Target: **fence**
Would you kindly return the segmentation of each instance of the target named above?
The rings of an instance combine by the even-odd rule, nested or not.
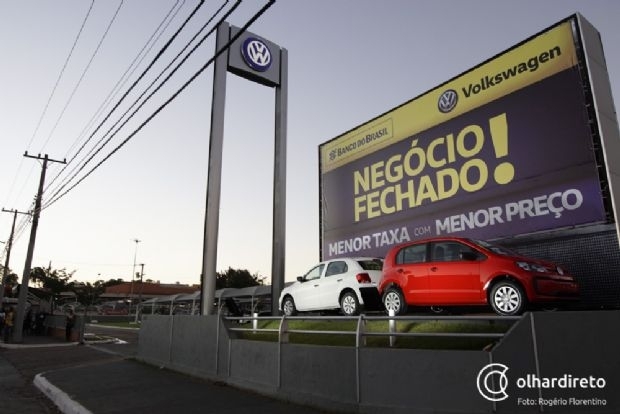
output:
[[[278,343],[289,343],[289,334],[324,335],[333,335],[356,336],[355,347],[365,346],[367,337],[388,337],[390,346],[394,346],[397,337],[435,337],[480,338],[501,339],[507,332],[398,332],[398,322],[418,322],[441,321],[459,322],[468,321],[480,322],[481,326],[486,321],[490,327],[495,322],[507,323],[511,325],[522,318],[518,316],[511,317],[497,316],[368,316],[363,314],[356,317],[296,316],[264,317],[255,316],[241,318],[237,317],[224,317],[223,319],[229,322],[228,330],[232,332],[251,333],[278,333]],[[355,331],[346,330],[291,329],[288,322],[296,320],[311,321],[357,321]],[[388,321],[388,332],[366,331],[367,322]],[[280,321],[279,328],[261,328],[257,325],[262,321],[276,321]],[[245,327],[235,326],[236,322],[244,322],[252,321],[252,327]]]
[[[314,316],[286,317],[157,316],[148,316],[141,326],[138,359],[151,364],[240,387],[295,402],[335,411],[400,414],[411,413],[507,413],[540,412],[543,408],[537,403],[528,408],[518,404],[525,398],[537,402],[542,398],[597,398],[605,401],[605,405],[590,408],[597,413],[620,413],[620,394],[615,392],[620,386],[620,359],[616,356],[620,345],[620,311],[600,311],[595,312],[558,312],[530,313],[520,318],[465,316],[400,316],[318,317]],[[607,388],[594,390],[532,389],[519,388],[517,379],[531,376],[560,378],[566,375],[586,378],[591,375],[606,379]],[[500,402],[490,402],[482,396],[477,383],[481,370],[489,364],[500,362],[511,369],[506,391],[510,398]],[[412,349],[398,345],[409,338],[445,338],[450,342],[463,338],[489,338],[495,345],[486,350],[442,349]],[[480,332],[446,332],[426,331],[402,332],[403,325],[429,321],[469,321],[480,326]],[[344,337],[353,345],[341,346],[321,346],[297,342],[298,335]],[[297,320],[347,322],[353,326],[344,328],[335,322],[333,328],[314,330],[297,325]],[[396,337],[396,346],[376,346],[371,339]],[[272,334],[273,341],[248,340],[243,338]],[[506,331],[493,333],[488,327],[505,322]],[[576,407],[572,412],[582,412]]]

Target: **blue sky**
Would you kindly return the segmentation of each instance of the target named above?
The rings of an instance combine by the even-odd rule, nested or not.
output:
[[[620,2],[613,0],[490,1],[354,0],[279,0],[249,29],[289,50],[289,85],[286,280],[293,280],[319,260],[318,145],[436,86],[578,11],[600,31],[617,108],[620,92],[620,29],[617,24]],[[137,237],[137,263],[145,263],[145,277],[167,283],[200,283],[205,203],[212,73],[209,68],[181,95],[100,168],[41,214],[33,265],[76,270],[74,278],[81,281],[115,278],[130,280]],[[45,113],[44,109],[92,1],[88,0],[18,1],[0,0],[0,56],[0,208],[28,210],[35,195],[41,168],[37,161],[22,157],[23,152],[47,154],[54,159],[71,158],[92,129],[86,126],[168,11],[179,12],[130,79],[134,80],[196,5],[197,1],[125,0],[80,84],[75,88],[121,0],[96,1]],[[244,268],[270,279],[274,91],[228,74],[222,194],[217,269]],[[119,133],[101,153],[106,155],[213,54],[214,36],[205,43],[161,92]],[[162,59],[167,63],[222,2],[207,2]],[[22,276],[30,228],[26,228],[13,246],[10,268]],[[240,26],[265,3],[252,0],[244,2],[228,19],[231,24]],[[7,241],[13,215],[0,213],[0,241]],[[49,166],[47,184],[58,174],[60,165]],[[43,202],[60,182],[62,176],[50,186]],[[82,159],[84,151],[68,169]],[[95,134],[93,144],[104,134]]]

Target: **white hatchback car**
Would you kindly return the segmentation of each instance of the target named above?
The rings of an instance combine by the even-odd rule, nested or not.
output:
[[[279,299],[279,307],[283,314],[289,316],[295,315],[299,311],[310,311],[340,309],[345,316],[357,315],[364,304],[359,287],[366,287],[375,288],[381,277],[382,273],[383,259],[368,257],[353,257],[351,258],[338,258],[320,263],[311,269],[303,276],[298,277],[296,282],[283,289]]]

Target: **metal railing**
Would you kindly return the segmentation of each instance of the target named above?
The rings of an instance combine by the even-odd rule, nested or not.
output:
[[[355,346],[360,347],[366,346],[366,339],[370,337],[388,337],[390,346],[394,346],[397,337],[442,337],[465,338],[479,338],[500,339],[509,331],[516,321],[520,320],[521,316],[482,316],[478,315],[466,316],[417,316],[413,315],[397,316],[369,316],[363,314],[355,317],[337,316],[333,317],[319,316],[300,316],[260,317],[256,315],[251,316],[235,317],[230,316],[221,318],[229,322],[227,325],[228,331],[246,333],[277,333],[278,343],[289,343],[289,334],[330,335],[352,336],[356,337]],[[429,322],[431,321],[444,321],[457,322],[470,321],[483,323],[487,322],[489,327],[495,322],[506,322],[510,325],[505,332],[426,332],[422,331],[410,332],[403,332],[398,330],[398,322]],[[357,321],[355,330],[331,330],[293,329],[289,327],[289,322],[297,320],[314,321]],[[388,321],[387,330],[379,332],[366,330],[367,322]],[[259,327],[259,321],[279,321],[279,328],[271,328]],[[246,322],[251,321],[251,327],[239,326],[239,322]]]

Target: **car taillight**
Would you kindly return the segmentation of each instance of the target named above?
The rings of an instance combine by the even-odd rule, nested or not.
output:
[[[360,273],[356,275],[356,280],[357,278],[358,283],[370,283],[372,282],[370,278],[369,274],[365,273]]]

